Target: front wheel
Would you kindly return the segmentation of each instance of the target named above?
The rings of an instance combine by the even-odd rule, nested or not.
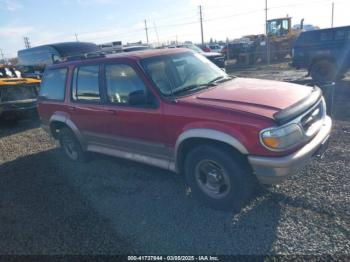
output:
[[[204,145],[196,148],[191,151],[186,158],[185,163],[185,173],[187,181],[195,197],[205,204],[215,209],[224,210],[233,210],[238,211],[247,203],[256,185],[254,177],[244,158],[238,154],[209,145]]]

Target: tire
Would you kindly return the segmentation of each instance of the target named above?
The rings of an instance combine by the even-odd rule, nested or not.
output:
[[[59,130],[59,140],[61,147],[64,152],[64,153],[69,160],[76,162],[86,162],[88,159],[87,153],[83,151],[83,150],[78,140],[75,135],[69,128],[65,127],[64,127]]]
[[[215,147],[211,145],[203,145],[196,148],[189,152],[185,160],[185,165],[184,169],[187,182],[190,187],[193,194],[199,201],[212,208],[220,210],[230,210],[239,211],[248,201],[257,185],[256,180],[244,158],[238,154],[234,154],[230,151]]]
[[[314,81],[319,83],[323,83],[332,82],[336,80],[337,76],[337,68],[334,62],[324,59],[325,60],[320,60],[313,64],[312,68],[311,69],[311,76]]]

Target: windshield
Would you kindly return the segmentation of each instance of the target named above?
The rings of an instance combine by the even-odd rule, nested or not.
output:
[[[272,35],[278,36],[282,36],[287,34],[289,29],[289,23],[287,19],[283,19],[285,20],[277,20],[268,22],[268,35],[274,36]]]
[[[187,52],[178,54],[163,56],[148,58],[141,61],[142,66],[148,75],[152,80],[161,93],[165,96],[169,96],[177,94],[183,94],[186,92],[193,92],[202,88],[208,87],[216,83],[213,82],[225,79],[229,79],[228,75],[202,55],[197,53]]]

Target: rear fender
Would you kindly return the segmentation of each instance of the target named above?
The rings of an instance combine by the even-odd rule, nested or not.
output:
[[[80,143],[84,150],[86,148],[86,144],[84,139],[82,135],[77,126],[73,123],[71,119],[66,116],[65,113],[57,113],[53,115],[52,116],[49,121],[49,125],[51,126],[51,123],[55,122],[59,122],[63,123],[71,129]]]

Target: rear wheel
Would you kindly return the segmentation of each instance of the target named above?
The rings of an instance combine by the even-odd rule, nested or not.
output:
[[[311,76],[314,81],[321,83],[332,82],[336,80],[337,76],[337,68],[334,62],[327,60],[322,60],[315,62],[311,69]]]
[[[222,149],[209,145],[204,145],[196,148],[191,151],[186,158],[185,163],[185,173],[187,181],[195,197],[205,204],[215,209],[228,210],[239,210],[249,199],[256,185],[254,177],[250,169],[246,163],[245,159],[237,154],[232,153]]]
[[[65,154],[70,160],[75,161],[82,162],[86,162],[88,158],[87,157],[87,153],[83,151],[81,146],[74,133],[68,128],[65,127],[60,129],[59,134],[59,140],[62,148]]]

